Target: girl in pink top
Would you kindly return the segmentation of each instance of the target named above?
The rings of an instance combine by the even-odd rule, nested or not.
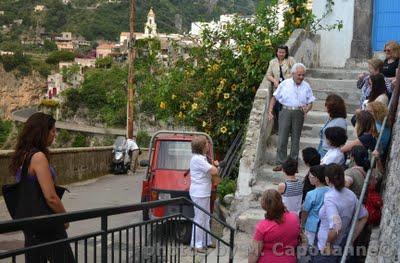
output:
[[[249,252],[249,263],[293,263],[297,262],[296,252],[296,248],[300,234],[300,222],[298,216],[294,213],[287,211],[283,203],[280,193],[272,188],[263,193],[261,200],[261,206],[266,211],[265,220],[260,221],[257,225]]]

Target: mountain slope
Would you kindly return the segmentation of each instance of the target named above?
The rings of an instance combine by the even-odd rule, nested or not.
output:
[[[117,39],[120,31],[129,31],[129,1],[123,0],[116,3],[109,3],[105,0],[71,0],[70,4],[64,5],[61,0],[2,0],[0,3],[0,10],[5,11],[4,15],[0,17],[0,25],[9,24],[15,19],[23,19],[22,31],[27,31],[30,27],[38,25],[44,27],[47,32],[52,32],[71,31],[76,34],[82,35],[89,40],[102,39],[113,40]],[[218,19],[219,15],[233,12],[245,15],[254,13],[256,4],[259,0],[149,0],[145,1],[137,1],[137,31],[142,32],[148,11],[152,6],[156,16],[156,21],[160,32],[188,32],[190,29],[190,23],[196,21],[209,21],[213,19]],[[42,13],[37,13],[33,12],[35,5],[45,5],[47,10]]]

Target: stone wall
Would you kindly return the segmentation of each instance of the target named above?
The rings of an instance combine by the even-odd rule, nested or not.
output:
[[[271,158],[276,153],[267,154],[274,147],[268,147],[270,134],[274,123],[267,120],[267,114],[270,100],[272,93],[271,88],[271,84],[267,79],[265,75],[264,78],[255,96],[249,119],[242,157],[240,161],[239,174],[237,184],[236,196],[241,197],[251,195],[251,186],[255,183],[259,168],[264,164],[272,161]],[[318,66],[319,56],[319,36],[309,33],[304,30],[299,29],[294,31],[290,38],[286,44],[289,48],[289,52],[298,62],[302,62],[307,68]]]
[[[371,240],[368,252],[368,256],[366,262],[370,263],[381,262],[399,262],[400,258],[400,196],[399,192],[400,186],[400,178],[399,174],[400,170],[400,152],[398,148],[400,144],[400,108],[398,108],[396,116],[396,121],[393,127],[393,131],[389,162],[387,166],[387,175],[384,189],[383,198],[384,207],[382,211],[382,217],[380,227],[374,230],[371,236]]]
[[[320,36],[306,31],[303,29],[296,29],[292,34],[288,41],[286,43],[289,49],[289,54],[295,58],[296,62],[300,62],[304,64],[308,68],[313,68],[319,66],[319,56]]]
[[[263,149],[266,144],[271,131],[272,122],[268,122],[267,115],[271,91],[271,86],[265,76],[255,96],[252,109],[250,115],[244,144],[244,148],[240,162],[239,172],[237,184],[237,190],[236,194],[239,196],[246,196],[251,194],[251,187],[255,181],[257,173],[257,168],[259,167]]]
[[[109,173],[109,169],[112,159],[112,146],[108,146],[106,147],[97,147],[53,149],[51,150],[50,163],[54,167],[57,172],[57,183],[61,185],[102,176]],[[9,173],[8,168],[10,161],[12,151],[0,151],[0,186],[4,184],[14,182],[13,176]],[[142,153],[139,157],[139,160],[147,158],[147,149],[142,149]]]

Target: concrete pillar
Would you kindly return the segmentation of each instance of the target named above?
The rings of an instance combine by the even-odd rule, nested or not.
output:
[[[354,7],[354,16],[353,33],[353,37],[351,45],[351,58],[360,59],[370,59],[372,52],[372,32],[373,10],[373,0],[355,0]]]

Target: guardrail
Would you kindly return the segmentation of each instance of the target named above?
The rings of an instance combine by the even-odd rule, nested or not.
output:
[[[183,198],[175,198],[173,199],[156,201],[115,207],[92,209],[74,212],[7,221],[0,223],[0,234],[23,230],[38,224],[44,225],[60,224],[98,218],[100,219],[100,230],[82,235],[58,240],[37,245],[0,253],[0,259],[7,259],[11,262],[15,262],[26,255],[38,251],[47,251],[46,260],[59,262],[64,256],[54,252],[62,246],[72,246],[73,255],[76,262],[95,262],[99,261],[103,263],[112,262],[180,262],[184,247],[177,240],[176,233],[182,223],[190,222],[195,230],[198,226],[209,235],[216,240],[217,262],[219,262],[221,246],[227,246],[229,253],[229,263],[233,262],[234,234],[234,229],[190,200]],[[168,205],[179,205],[179,212],[163,217],[110,229],[107,224],[110,216],[160,207]],[[230,241],[225,240],[197,224],[190,218],[183,215],[183,206],[193,206],[201,210],[217,222],[230,230]],[[202,256],[193,250],[190,257],[195,261],[197,257],[203,257],[207,263],[207,253]]]

